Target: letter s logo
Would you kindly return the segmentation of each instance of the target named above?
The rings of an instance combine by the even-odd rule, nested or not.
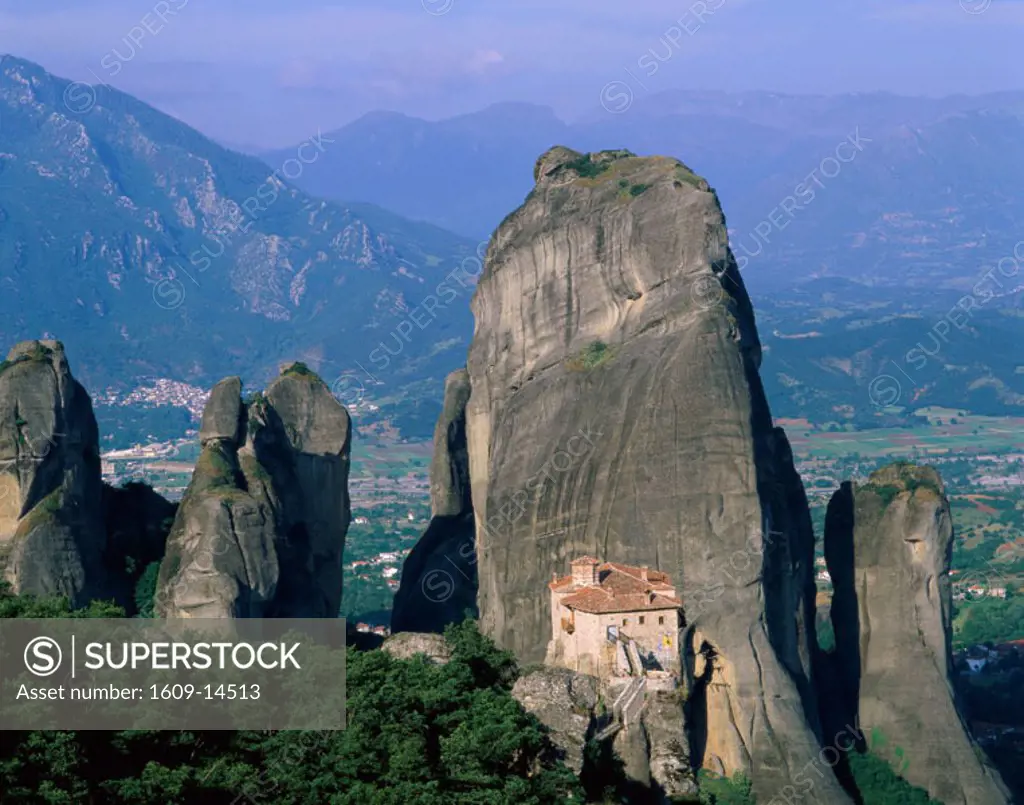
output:
[[[39,677],[49,676],[58,670],[62,661],[62,652],[59,645],[54,639],[47,637],[36,637],[27,644],[24,654],[24,662],[29,672]]]

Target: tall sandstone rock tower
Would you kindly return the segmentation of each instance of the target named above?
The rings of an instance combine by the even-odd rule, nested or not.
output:
[[[861,487],[846,483],[831,499],[826,520],[825,553],[834,588],[831,615],[836,641],[834,680],[842,692],[826,702],[834,714],[824,720],[835,724],[858,723],[869,742],[884,742],[887,753],[899,748],[901,775],[944,805],[1002,805],[1010,801],[1006,788],[968,732],[954,704],[951,677],[951,595],[949,574],[953,536],[949,504],[939,475],[932,468],[897,463],[878,470]]]
[[[758,373],[761,354],[751,305],[729,247],[724,217],[713,190],[676,159],[639,158],[623,150],[584,155],[559,146],[542,155],[535,168],[536,188],[494,234],[472,304],[477,324],[466,367],[470,392],[465,411],[468,475],[475,523],[479,613],[483,629],[526,662],[542,661],[551,630],[546,583],[574,557],[588,554],[667,572],[677,584],[687,620],[681,648],[690,699],[687,705],[697,763],[728,773],[741,771],[751,776],[758,799],[767,803],[816,757],[820,747],[811,673],[813,613],[813,535],[807,505],[784,434],[772,422]],[[404,573],[402,607],[431,608],[425,580]],[[801,801],[831,804],[851,801],[834,780],[825,778]],[[442,487],[463,475],[446,464],[432,480]],[[420,556],[419,567],[441,566]]]
[[[14,346],[0,368],[0,576],[17,593],[67,596],[76,607],[108,593],[107,574],[103,564],[106,541],[97,426],[88,393],[72,376],[63,346],[59,341],[25,341]]]
[[[204,618],[298,617],[338,617],[342,592],[342,552],[351,514],[347,485],[350,462],[351,424],[347,413],[320,378],[301,364],[292,364],[262,393],[243,403],[240,378],[227,378],[216,385],[204,411],[200,434],[202,451],[172,527],[161,566],[155,600],[157,616]]]

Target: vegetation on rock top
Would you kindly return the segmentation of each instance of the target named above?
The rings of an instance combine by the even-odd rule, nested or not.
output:
[[[913,493],[920,489],[927,490],[937,496],[943,495],[937,477],[932,468],[919,466],[909,462],[897,462],[872,473],[868,480],[867,488],[873,490],[888,507],[902,492]]]
[[[293,376],[306,377],[311,379],[322,380],[319,375],[308,367],[304,362],[296,361],[283,368],[281,372],[281,377]]]
[[[610,167],[607,162],[595,162],[590,154],[585,154],[574,160],[565,163],[563,167],[576,172],[582,178],[594,178],[607,171]]]
[[[41,362],[48,361],[53,354],[53,350],[36,340],[32,345],[31,351],[21,354],[10,360],[5,359],[0,364],[0,373],[14,365],[25,362]],[[62,347],[60,342],[56,342]]]

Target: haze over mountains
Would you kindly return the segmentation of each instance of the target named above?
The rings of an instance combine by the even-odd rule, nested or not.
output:
[[[572,127],[536,104],[505,104],[435,123],[383,111],[259,159],[219,146],[186,125],[112,88],[70,84],[30,62],[4,56],[0,73],[0,184],[0,228],[5,268],[1,334],[8,342],[51,335],[54,320],[76,333],[68,348],[88,389],[128,391],[150,378],[166,378],[205,389],[227,374],[239,374],[257,388],[276,374],[278,362],[299,357],[317,369],[348,403],[371,402],[406,436],[429,437],[441,402],[443,377],[458,366],[473,329],[468,305],[484,239],[530,190],[536,155],[558,142],[588,150],[622,143],[636,152],[675,154],[711,181],[727,214],[730,240],[757,308],[766,311],[764,383],[777,415],[830,417],[841,408],[863,425],[878,413],[870,384],[881,374],[899,377],[901,404],[939,404],[997,414],[1017,413],[1024,402],[1024,378],[1013,350],[1020,306],[1014,256],[1024,211],[1018,189],[1024,182],[1024,93],[930,99],[877,94],[830,97],[672,92],[637,97],[619,115],[602,110]],[[968,294],[976,299],[965,326],[933,344],[930,330]],[[982,295],[978,282],[1002,259],[999,295]],[[907,355],[919,345],[929,350],[926,373],[915,373]]]
[[[475,255],[476,242],[365,204],[338,204],[314,200],[287,183],[287,177],[304,168],[295,155],[274,174],[259,160],[227,150],[176,120],[110,87],[89,88],[53,76],[37,65],[5,55],[0,62],[0,251],[4,267],[0,335],[9,342],[47,335],[60,323],[64,334],[76,334],[70,347],[81,377],[91,389],[128,384],[137,376],[164,377],[204,386],[231,372],[257,384],[276,374],[278,362],[301,355],[319,368],[329,382],[347,373],[358,373],[360,388],[372,382],[358,367],[364,365],[392,396],[409,383],[439,381],[448,368],[442,352],[470,332],[466,279],[436,290],[463,259]],[[404,354],[401,364],[369,356],[428,294],[440,295],[430,343],[403,335],[389,347]],[[322,157],[334,144],[326,136],[302,150],[305,163]]]
[[[879,401],[960,406],[991,414],[1019,414],[1024,394],[1015,348],[1022,280],[1015,255],[1024,256],[1019,234],[1024,207],[1017,189],[1024,181],[1024,92],[920,99],[881,93],[831,96],[671,91],[644,96],[608,96],[608,106],[569,126],[544,106],[499,104],[476,113],[433,123],[389,112],[368,115],[330,135],[346,145],[312,166],[298,181],[312,193],[328,196],[352,194],[456,230],[485,235],[531,190],[534,155],[556,143],[591,151],[613,144],[642,154],[676,154],[712,183],[726,211],[731,244],[758,308],[767,310],[765,384],[777,415],[848,418],[863,424],[875,423]],[[899,391],[873,396],[871,383],[880,376],[898,378]],[[272,165],[287,152],[263,155]]]
[[[520,203],[530,189],[532,164],[537,154],[557,143],[585,151],[618,146],[641,154],[677,154],[712,183],[728,212],[730,237],[739,259],[746,255],[751,265],[748,281],[755,289],[778,290],[817,275],[841,276],[885,285],[965,281],[989,257],[1015,245],[1015,225],[1024,213],[1017,192],[1024,175],[1024,92],[933,99],[904,97],[883,93],[824,96],[674,91],[635,97],[624,88],[606,95],[606,107],[569,126],[548,108],[527,104],[499,104],[470,115],[430,122],[395,113],[373,113],[329,134],[342,145],[304,173],[296,182],[315,196],[363,198],[403,214],[473,236],[487,237],[509,209]],[[269,164],[278,164],[288,150],[263,154]],[[840,145],[849,138],[858,148]]]

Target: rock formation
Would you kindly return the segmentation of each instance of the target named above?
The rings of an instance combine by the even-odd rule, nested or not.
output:
[[[832,723],[859,724],[868,745],[884,742],[883,756],[898,763],[901,775],[944,805],[996,805],[1010,800],[998,774],[988,766],[978,746],[971,739],[954,703],[951,679],[951,596],[949,576],[953,534],[949,505],[939,475],[931,468],[897,463],[874,472],[863,486],[844,485],[830,500],[826,524],[825,557],[834,588],[831,616],[836,639],[835,660],[841,679],[840,711]]]
[[[584,767],[586,744],[594,736],[600,693],[600,684],[597,678],[562,668],[538,668],[522,674],[513,687],[512,695],[527,711],[535,716],[547,727],[551,739],[559,753],[559,757],[575,774],[580,775]]]
[[[534,191],[495,231],[472,303],[477,325],[466,365],[470,392],[465,414],[482,629],[527,662],[542,660],[551,629],[545,584],[573,558],[587,553],[665,571],[676,581],[688,623],[683,639],[692,745],[702,748],[694,763],[751,776],[757,797],[767,803],[820,751],[811,667],[813,636],[813,542],[805,499],[782,432],[774,429],[758,374],[761,350],[751,305],[729,246],[725,221],[714,191],[677,160],[618,151],[585,155],[557,146],[537,160]],[[835,781],[824,779],[802,801],[833,804],[850,801]],[[407,568],[403,588],[424,582]],[[721,684],[708,684],[712,670]],[[701,657],[704,676],[694,673]]]
[[[29,341],[16,344],[0,367],[0,569],[15,593],[67,596],[76,607],[107,593],[107,575],[104,568],[105,535],[97,426],[89,396],[71,374],[62,344],[57,341]]]
[[[547,728],[563,762],[585,781],[595,776],[600,778],[599,789],[608,784],[617,786],[621,793],[631,792],[640,801],[666,803],[697,795],[697,790],[685,737],[680,700],[676,691],[650,691],[638,722],[617,730],[607,729],[617,723],[609,711],[609,703],[614,701],[625,686],[560,667],[540,667],[526,671],[513,686],[512,695]]]
[[[675,692],[657,692],[649,695],[642,722],[648,758],[647,762],[652,783],[666,798],[676,801],[685,796],[693,796],[697,789],[691,764],[690,749],[686,743],[680,702]]]
[[[200,434],[202,451],[172,527],[158,582],[156,612],[161,617],[337,617],[342,593],[342,551],[351,513],[347,486],[351,430],[350,418],[320,378],[301,364],[292,364],[262,393],[243,405],[239,378],[224,379],[214,389],[204,412]]]
[[[430,663],[440,665],[447,664],[451,656],[451,648],[443,636],[435,633],[426,633],[405,632],[389,636],[382,642],[380,649],[395,658],[401,660],[410,659],[417,655],[421,655]]]
[[[406,559],[402,574],[403,581],[394,599],[391,628],[393,632],[441,632],[447,624],[461,621],[468,610],[476,614],[477,576],[475,545],[475,527],[470,488],[465,412],[470,390],[466,370],[459,370],[449,375],[446,381],[443,409],[434,433],[434,452],[430,472],[432,518],[427,530]]]

